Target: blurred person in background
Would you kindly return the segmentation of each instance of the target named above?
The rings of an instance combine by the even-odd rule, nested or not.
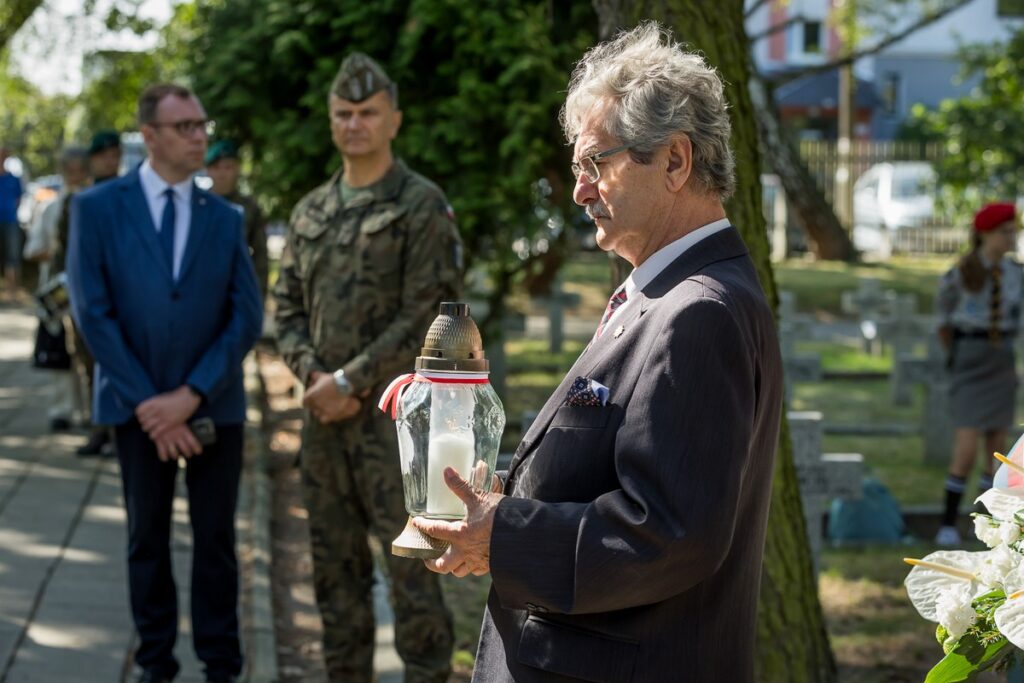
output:
[[[25,259],[39,263],[39,289],[43,288],[55,276],[64,271],[66,228],[62,237],[60,230],[61,223],[66,224],[69,199],[74,193],[88,186],[89,182],[88,154],[83,147],[68,147],[62,152],[59,164],[62,178],[62,185],[58,196],[49,202],[37,212],[29,228],[23,255]],[[80,372],[52,371],[54,399],[48,413],[52,431],[69,430],[75,418],[83,422],[88,421],[86,390],[87,385]],[[70,316],[66,316],[65,328],[70,330]]]
[[[211,191],[237,207],[243,215],[247,241],[263,299],[266,298],[269,269],[269,262],[267,244],[266,223],[256,200],[252,197],[241,192],[238,187],[241,168],[238,146],[231,140],[223,139],[211,144],[205,158],[206,172],[213,182]]]
[[[947,365],[951,378],[950,411],[955,429],[952,460],[945,483],[945,507],[941,526],[934,541],[940,546],[956,546],[961,540],[956,524],[959,505],[976,458],[980,441],[983,447],[982,473],[979,477],[978,494],[992,487],[994,465],[993,452],[1005,450],[1009,428],[1014,424],[1017,384],[1014,345],[1020,319],[1022,297],[1022,268],[1010,255],[1015,249],[1018,226],[1015,206],[1011,203],[993,203],[982,208],[974,217],[970,251],[941,278],[936,300],[937,313],[940,319],[939,338],[947,353]]]
[[[0,145],[0,246],[3,270],[3,288],[2,293],[5,298],[14,296],[17,289],[21,262],[21,230],[18,223],[17,210],[24,190],[19,178],[6,170],[5,165],[10,153],[7,147]]]
[[[112,130],[101,130],[94,135],[89,146],[89,163],[90,171],[94,185],[118,177],[122,153],[119,133]]]

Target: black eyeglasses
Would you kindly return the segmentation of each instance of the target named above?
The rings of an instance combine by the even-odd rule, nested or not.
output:
[[[215,131],[216,124],[213,120],[205,119],[190,119],[173,122],[154,122],[147,124],[154,127],[172,127],[180,135],[184,137],[192,137],[198,130],[202,130],[207,137],[211,137]]]
[[[626,144],[583,157],[577,162],[572,162],[571,166],[574,177],[578,180],[581,173],[586,176],[589,182],[596,183],[600,178],[600,172],[597,162],[626,150],[630,149],[631,145]]]

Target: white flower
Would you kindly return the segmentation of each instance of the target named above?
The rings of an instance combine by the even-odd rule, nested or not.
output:
[[[1021,538],[1021,529],[1019,525],[1016,521],[1011,520],[1009,521],[1005,521],[1000,524],[999,533],[1002,543],[1009,545],[1014,543]]]
[[[949,637],[953,640],[959,639],[977,619],[978,615],[971,603],[972,597],[969,585],[956,586],[943,592],[939,597],[936,603],[936,612],[939,622],[949,633]]]
[[[983,584],[990,587],[1003,586],[1007,577],[1021,564],[1022,556],[1004,545],[1000,545],[985,553],[981,563],[977,568],[978,580]]]
[[[978,514],[974,519],[974,530],[976,537],[990,548],[993,548],[1001,543],[1000,534],[1000,528],[990,517]]]

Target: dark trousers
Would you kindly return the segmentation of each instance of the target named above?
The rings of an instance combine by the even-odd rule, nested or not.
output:
[[[203,453],[188,460],[185,475],[193,540],[193,560],[191,580],[191,612],[194,647],[198,658],[205,663],[207,674],[240,674],[242,664],[238,619],[238,566],[235,551],[234,520],[242,462],[243,432],[242,425],[217,425],[217,444],[204,447]],[[141,668],[172,678],[180,668],[173,654],[178,628],[177,594],[171,566],[171,526],[177,462],[160,462],[154,444],[135,419],[114,429],[128,520],[128,567],[131,608],[140,643],[134,659]]]

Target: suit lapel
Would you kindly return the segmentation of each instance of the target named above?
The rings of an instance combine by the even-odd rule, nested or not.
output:
[[[574,364],[537,416],[518,447],[509,468],[509,479],[541,439],[563,402],[571,383],[579,376],[587,377],[600,361],[608,357],[630,352],[633,348],[631,331],[640,324],[640,320],[653,304],[680,283],[711,263],[744,255],[748,252],[736,228],[730,226],[702,240],[683,253],[642,290],[635,295],[638,300],[627,307],[622,315],[611,321],[600,337],[589,345]],[[623,334],[615,336],[621,326]],[[614,393],[615,387],[610,387]]]
[[[517,449],[509,470],[509,477],[527,456],[546,431],[558,409],[562,406],[570,386],[577,376],[587,377],[602,360],[624,353],[629,347],[631,337],[629,333],[638,323],[646,308],[644,295],[641,291],[637,296],[639,300],[629,306],[605,328],[601,336],[587,347],[574,364],[540,411]],[[621,327],[623,331],[619,337],[614,333]],[[616,387],[609,387],[614,393]]]
[[[192,188],[191,219],[189,233],[178,278],[179,281],[183,280],[201,251],[202,245],[209,231],[208,227],[211,209],[209,198],[197,188]]]
[[[137,170],[122,180],[122,196],[126,212],[129,218],[129,223],[138,233],[140,239],[166,277],[170,279],[172,274],[165,260],[163,251],[158,240],[158,236]]]

